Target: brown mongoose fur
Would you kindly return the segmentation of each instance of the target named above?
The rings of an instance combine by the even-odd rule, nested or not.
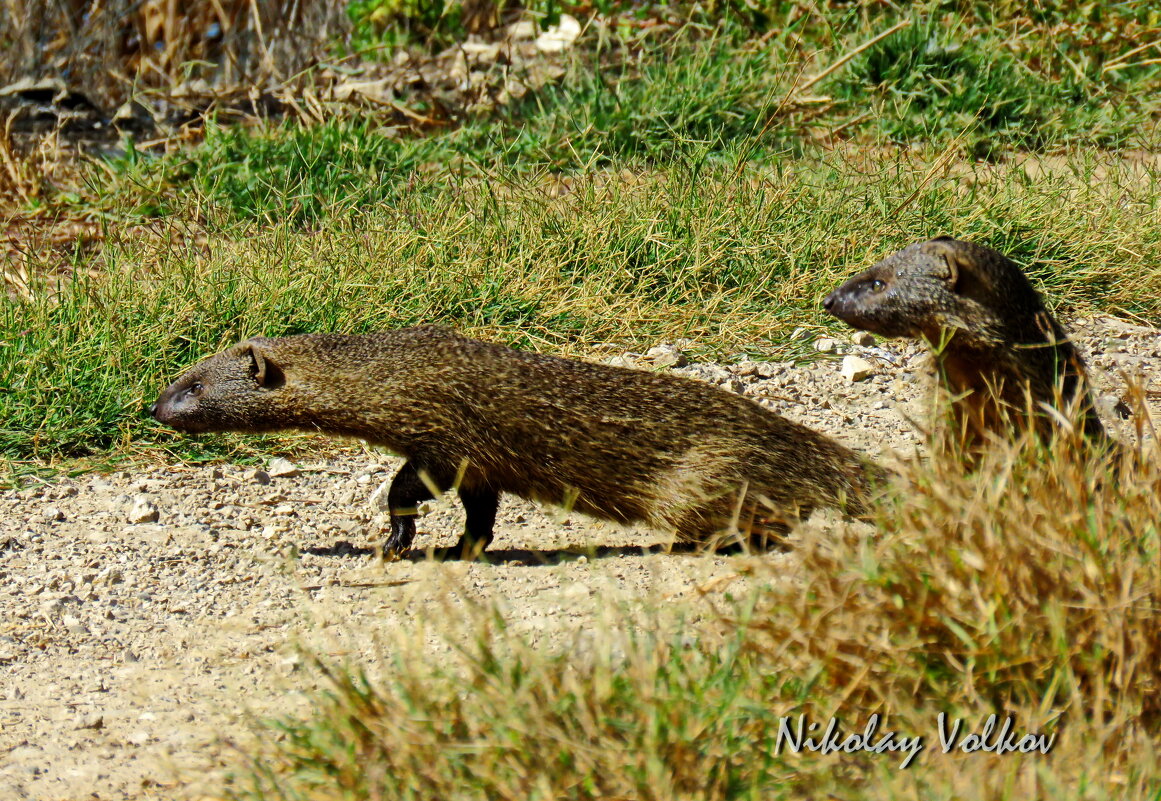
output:
[[[854,327],[889,337],[923,338],[932,350],[939,379],[951,396],[952,423],[960,443],[972,451],[989,438],[1010,438],[1011,431],[1030,428],[1041,436],[1051,436],[1060,418],[1080,420],[1085,436],[1103,442],[1106,436],[1093,404],[1080,355],[1020,268],[996,250],[944,236],[904,248],[842,284],[824,299],[824,309]],[[1045,406],[1057,410],[1061,415],[1044,414]]]
[[[780,531],[820,503],[865,516],[874,486],[885,480],[887,472],[832,439],[762,408],[756,402],[688,378],[524,352],[468,338],[438,327],[418,327],[362,336],[329,334],[250,339],[197,364],[166,389],[150,410],[157,420],[184,432],[306,430],[365,439],[407,458],[387,491],[392,529],[384,551],[397,554],[411,546],[417,504],[455,487],[467,512],[466,532],[458,547],[464,554],[490,543],[500,493],[507,492],[622,523],[642,522],[673,532],[679,540],[715,544],[724,531],[755,537]]]

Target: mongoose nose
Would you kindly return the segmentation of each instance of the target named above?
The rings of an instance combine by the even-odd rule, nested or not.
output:
[[[156,402],[150,406],[148,410],[150,416],[156,417],[157,404]]]
[[[832,292],[825,297],[823,301],[823,306],[825,310],[830,310],[835,300],[835,294],[836,293]]]

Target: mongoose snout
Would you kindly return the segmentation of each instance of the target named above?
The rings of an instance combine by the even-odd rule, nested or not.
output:
[[[823,302],[824,309],[853,327],[888,337],[919,337],[922,332],[907,320],[886,312],[887,302],[890,297],[890,275],[884,275],[879,271],[871,270],[853,277],[827,295]]]
[[[411,546],[417,506],[440,492],[456,489],[468,515],[461,551],[483,548],[490,540],[501,493],[507,492],[621,523],[643,522],[672,532],[678,539],[710,544],[725,534],[764,540],[824,504],[865,516],[875,488],[886,480],[887,472],[826,436],[774,414],[748,399],[688,378],[528,353],[468,338],[438,327],[422,327],[358,336],[323,334],[249,340],[201,361],[166,389],[150,411],[159,422],[186,432],[304,430],[360,438],[407,458],[388,490],[391,530],[385,549],[395,554]]]

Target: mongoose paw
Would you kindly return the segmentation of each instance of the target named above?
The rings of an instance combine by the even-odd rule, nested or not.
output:
[[[385,545],[379,552],[380,560],[383,562],[392,562],[401,561],[403,557],[404,551],[392,548]]]
[[[390,524],[391,532],[383,546],[383,558],[387,561],[393,561],[399,559],[410,548],[416,533],[414,516],[405,516],[392,514]]]

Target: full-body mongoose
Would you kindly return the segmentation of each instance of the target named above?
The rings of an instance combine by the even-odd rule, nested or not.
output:
[[[501,492],[508,492],[622,523],[641,521],[673,532],[678,539],[713,544],[723,531],[755,536],[781,530],[820,503],[864,515],[874,486],[885,479],[885,471],[828,437],[772,413],[752,401],[691,379],[524,352],[468,338],[438,327],[420,327],[360,336],[325,334],[250,339],[197,364],[166,389],[150,410],[158,421],[187,432],[301,429],[365,439],[407,458],[388,490],[391,531],[384,550],[396,554],[408,548],[414,538],[416,505],[454,486],[466,509],[466,534],[458,547],[465,552],[489,544]]]
[[[932,349],[940,381],[952,396],[952,418],[961,441],[970,447],[991,435],[1009,436],[1013,425],[1031,427],[1043,436],[1055,430],[1054,415],[1043,413],[1046,406],[1080,421],[1086,436],[1103,441],[1105,433],[1093,406],[1081,357],[1018,265],[995,250],[944,236],[904,248],[842,284],[824,299],[824,309],[853,326],[888,337],[924,338]],[[1032,420],[1027,417],[1031,400]]]

